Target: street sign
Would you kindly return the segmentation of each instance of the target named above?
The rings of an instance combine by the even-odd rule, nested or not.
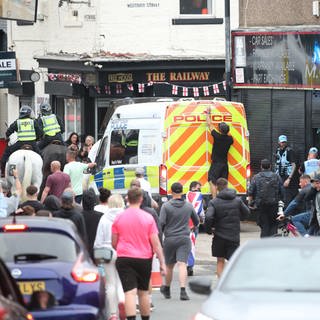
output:
[[[8,82],[17,80],[16,66],[16,59],[15,52],[0,52],[0,88],[6,88],[8,83]]]
[[[19,20],[23,21],[36,22],[37,8],[38,0],[0,0],[0,18],[2,19]]]

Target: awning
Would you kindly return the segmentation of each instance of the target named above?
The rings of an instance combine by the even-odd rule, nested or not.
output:
[[[45,83],[45,93],[58,96],[77,97],[81,97],[85,95],[85,87],[81,84],[66,82],[60,82],[48,81],[46,82]]]
[[[11,94],[17,96],[34,96],[35,93],[34,82],[30,81],[25,81],[21,82],[9,82],[8,85],[9,94]]]

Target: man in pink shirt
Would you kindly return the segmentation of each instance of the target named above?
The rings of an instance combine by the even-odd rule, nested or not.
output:
[[[65,189],[71,187],[71,183],[70,176],[67,174],[62,172],[61,169],[61,163],[58,161],[52,161],[50,167],[52,174],[49,175],[46,182],[46,185],[43,191],[41,198],[41,203],[43,203],[47,196],[50,195],[54,195],[60,198]]]
[[[164,258],[161,245],[158,236],[158,229],[152,216],[148,213],[140,209],[143,198],[142,189],[129,189],[127,196],[130,207],[117,216],[112,226],[112,245],[117,252],[116,266],[125,294],[125,309],[128,320],[132,320],[136,319],[136,296],[138,293],[140,313],[142,320],[148,320],[150,316],[150,304],[148,290],[151,273],[153,252],[156,253],[160,263],[160,270],[164,276],[166,272]]]

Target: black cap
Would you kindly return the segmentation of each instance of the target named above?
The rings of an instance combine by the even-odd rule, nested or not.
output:
[[[179,194],[183,192],[183,187],[181,183],[177,182],[176,182],[172,184],[171,187],[171,191],[174,193]]]
[[[320,181],[320,174],[316,174],[311,180],[311,182]]]

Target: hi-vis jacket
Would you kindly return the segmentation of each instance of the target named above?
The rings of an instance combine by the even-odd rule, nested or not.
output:
[[[230,134],[235,140],[228,153],[229,179],[230,187],[236,190],[237,194],[246,194],[247,188],[247,179],[250,174],[250,167],[249,136],[244,106],[240,103],[223,101],[200,100],[196,101],[163,101],[124,105],[117,108],[106,128],[96,159],[97,165],[96,170],[90,179],[90,186],[96,189],[103,186],[115,192],[125,194],[130,186],[131,180],[135,178],[135,169],[143,166],[145,173],[145,178],[150,182],[153,196],[165,197],[171,193],[170,186],[175,182],[179,181],[184,187],[184,193],[188,192],[191,181],[199,181],[202,186],[201,190],[203,194],[209,194],[208,172],[211,164],[211,155],[213,140],[206,122],[206,109],[211,108],[211,121],[217,124],[222,121],[228,123],[230,127]],[[137,149],[132,154],[132,148],[126,148],[121,141],[133,134],[138,137]]]
[[[61,129],[56,116],[55,114],[49,114],[51,115],[41,116],[41,118],[43,129],[44,134],[48,136],[55,136],[56,134],[61,132]]]
[[[39,126],[38,122],[35,120],[31,118],[21,118],[23,119],[18,119],[12,123],[9,127],[6,132],[6,137],[9,138],[9,137],[12,133],[17,132],[17,135],[18,141],[35,141],[40,137],[42,136],[42,130]]]

